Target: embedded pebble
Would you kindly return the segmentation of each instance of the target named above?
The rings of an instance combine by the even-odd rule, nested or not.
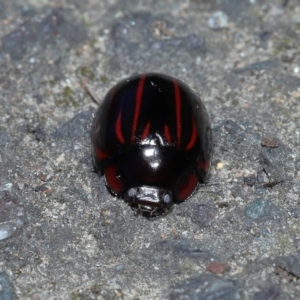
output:
[[[261,146],[263,147],[276,148],[278,147],[278,140],[275,138],[270,138],[264,137],[261,142]]]
[[[12,284],[11,284],[7,275],[5,272],[0,272],[0,299],[3,300],[15,300],[17,299]]]
[[[269,214],[270,209],[272,205],[270,201],[265,199],[259,198],[253,201],[246,206],[245,213],[249,218],[256,220],[261,218]]]
[[[0,241],[12,237],[16,233],[18,229],[20,229],[24,226],[25,222],[25,217],[24,208],[18,204],[18,199],[14,196],[7,192],[2,192],[4,193],[0,193]]]
[[[93,112],[90,110],[86,110],[88,111],[84,111],[80,112],[71,119],[65,123],[52,134],[53,138],[54,138],[58,141],[62,141],[65,145],[67,139],[68,140],[72,140],[73,142],[77,142],[85,137],[85,135],[89,136],[90,132],[89,124],[92,118],[92,116]]]
[[[214,219],[217,213],[217,212],[216,208],[212,205],[206,204],[199,204],[191,202],[187,202],[186,205],[179,210],[177,212],[178,215],[190,218],[192,222],[196,223],[200,228],[208,227],[212,226],[213,222]]]
[[[211,262],[207,265],[206,270],[212,273],[217,274],[224,274],[224,273],[226,269],[226,263],[224,262],[217,261],[213,261]]]
[[[210,16],[210,17],[207,22],[208,27],[215,30],[227,28],[228,26],[228,16],[222,11],[218,11],[214,13]]]
[[[11,181],[10,183],[9,180],[1,175],[0,176],[0,192],[7,191],[9,191],[11,189],[12,185]]]
[[[254,186],[257,180],[257,176],[255,174],[251,174],[247,176],[246,176],[243,178],[244,184],[251,187]]]
[[[176,285],[173,290],[170,294],[168,299],[174,300],[178,300],[193,299],[203,300],[212,299],[210,300],[224,299],[237,300],[242,299],[239,289],[235,282],[229,280],[225,280],[215,275],[211,274],[202,274],[202,275],[184,280]]]
[[[262,147],[259,156],[260,164],[264,171],[268,175],[269,181],[280,182],[284,181],[287,182],[291,180],[295,171],[295,165],[293,161],[293,157],[294,155],[293,150],[283,143],[279,143],[277,148],[266,147]]]
[[[300,254],[296,253],[297,254],[293,254],[286,256],[280,256],[276,257],[275,261],[275,265],[280,268],[286,271],[294,276],[298,278],[300,278]]]
[[[261,291],[255,293],[251,299],[252,300],[271,300],[280,299],[278,298],[280,295],[280,289],[279,285],[271,283],[269,283],[261,289]]]

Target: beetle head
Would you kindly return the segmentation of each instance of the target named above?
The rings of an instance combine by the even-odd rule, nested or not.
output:
[[[124,200],[130,204],[133,208],[137,210],[137,212],[141,212],[143,215],[151,217],[159,215],[171,208],[173,204],[173,197],[172,193],[164,189],[151,187],[147,186],[143,186],[139,187],[133,187],[127,190],[124,195]]]
[[[104,172],[107,188],[115,195],[123,198],[132,208],[146,216],[157,216],[161,214],[172,207],[173,203],[178,203],[183,201],[189,197],[195,189],[198,183],[198,179],[194,171],[184,153],[179,151],[174,147],[159,147],[151,145],[142,147],[130,148],[129,151],[125,151],[113,162],[106,167]]]

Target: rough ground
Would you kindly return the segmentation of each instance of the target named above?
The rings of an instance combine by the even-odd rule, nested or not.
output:
[[[31,0],[0,1],[0,299],[198,299],[259,300],[300,299],[300,205],[300,1],[236,0],[139,0],[75,0],[45,1]],[[121,78],[137,73],[149,71],[162,72],[178,77],[196,89],[205,103],[211,117],[214,141],[214,156],[210,179],[220,185],[201,187],[193,197],[161,218],[151,219],[135,215],[125,203],[111,196],[93,170],[90,151],[90,127],[96,107],[81,85],[83,78],[101,99],[107,90]],[[216,10],[225,13],[224,28],[214,29],[206,23]]]

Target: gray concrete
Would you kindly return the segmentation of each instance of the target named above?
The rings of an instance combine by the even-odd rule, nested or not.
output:
[[[300,299],[299,281],[300,273],[299,197],[300,183],[300,1],[235,0],[189,1],[170,0],[82,1],[0,0],[0,269],[0,299],[249,299],[254,300],[277,299]],[[214,153],[210,182],[220,184],[200,187],[195,195],[161,218],[149,219],[135,215],[124,202],[111,196],[93,170],[90,147],[90,129],[95,105],[82,87],[83,78],[101,99],[112,85],[120,79],[135,73],[151,71],[165,73],[178,77],[196,89],[205,103],[211,117],[213,131]]]

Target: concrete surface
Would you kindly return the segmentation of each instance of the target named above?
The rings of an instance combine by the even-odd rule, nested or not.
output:
[[[257,300],[300,299],[300,236],[299,232],[300,144],[300,1],[236,0],[163,0],[110,0],[10,1],[0,0],[0,286],[0,299],[6,299],[244,299]],[[214,154],[210,182],[219,184],[200,187],[195,195],[161,218],[149,219],[135,215],[125,203],[111,196],[93,170],[90,147],[90,127],[96,106],[84,90],[82,80],[86,81],[101,99],[112,85],[122,78],[138,72],[164,72],[177,77],[196,89],[207,106],[213,126]]]

